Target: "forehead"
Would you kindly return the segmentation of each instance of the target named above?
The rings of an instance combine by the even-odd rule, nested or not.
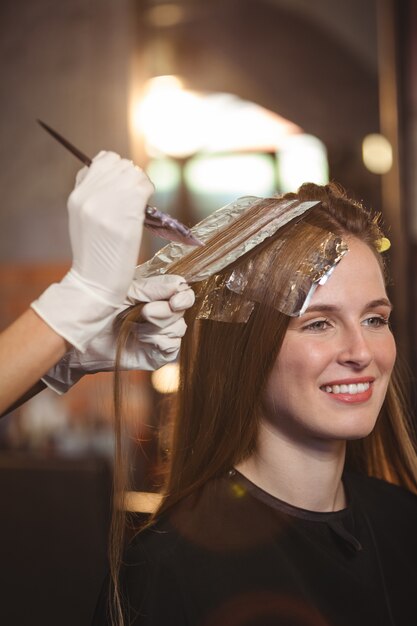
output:
[[[349,250],[338,264],[325,284],[318,287],[313,296],[310,305],[329,300],[333,304],[355,302],[362,300],[370,301],[386,296],[385,282],[381,267],[374,253],[368,245],[355,238],[346,238]]]

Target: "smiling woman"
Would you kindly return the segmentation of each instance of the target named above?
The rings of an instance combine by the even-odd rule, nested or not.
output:
[[[396,355],[395,342],[388,324],[391,306],[386,294],[383,275],[379,263],[368,246],[356,238],[347,237],[349,252],[336,268],[327,282],[316,290],[304,314],[291,320],[265,388],[257,446],[253,454],[239,464],[238,469],[257,484],[293,504],[314,510],[333,510],[335,505],[341,507],[346,505],[346,498],[341,485],[339,490],[335,489],[340,479],[340,469],[332,476],[337,482],[320,495],[314,487],[320,479],[317,454],[339,467],[343,466],[346,441],[367,437],[374,428],[384,401]],[[293,461],[298,451],[305,461],[298,466],[305,472],[307,462],[309,479],[294,475],[296,468]],[[293,466],[291,478],[286,468]]]
[[[308,183],[297,193],[249,207],[246,213],[207,242],[206,247],[177,261],[167,268],[186,276],[195,265],[195,257],[209,256],[265,208],[284,207],[287,200],[318,203],[212,277],[194,284],[197,301],[186,317],[188,327],[181,350],[181,376],[167,478],[160,507],[144,530],[138,533],[127,549],[120,569],[120,535],[114,534],[111,602],[114,624],[220,626],[337,626],[366,625],[409,626],[417,614],[417,496],[417,460],[414,441],[395,366],[395,344],[388,322],[391,306],[386,294],[384,262],[380,253],[382,234],[377,219],[333,184],[322,188]],[[97,625],[108,624],[106,589],[93,622]],[[136,317],[133,309],[125,327]]]
[[[286,422],[300,422],[305,424],[300,434],[304,441],[310,436],[331,439],[352,439],[366,436],[373,430],[385,397],[395,358],[395,342],[388,325],[391,307],[386,295],[381,269],[370,249],[359,240],[348,238],[349,253],[337,267],[327,283],[317,289],[305,314],[291,320],[280,351],[266,387],[267,419],[279,425]]]

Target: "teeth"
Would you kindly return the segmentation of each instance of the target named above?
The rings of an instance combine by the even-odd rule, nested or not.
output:
[[[370,382],[364,382],[366,383],[352,384],[347,385],[345,384],[329,386],[331,385],[322,386],[322,390],[328,393],[339,394],[346,394],[355,395],[359,393],[362,393],[368,390],[370,386]]]

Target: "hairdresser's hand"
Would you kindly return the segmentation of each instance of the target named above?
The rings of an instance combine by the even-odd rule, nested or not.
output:
[[[144,211],[149,197],[153,191],[153,186],[144,172],[128,161],[111,152],[100,152],[93,160],[92,165],[79,173],[76,185],[68,200],[69,226],[73,258],[72,268],[59,284],[51,285],[31,306],[50,327],[81,352],[85,350],[91,339],[104,330],[119,311],[124,302],[135,271],[143,229]]]
[[[126,370],[154,370],[175,359],[179,351],[181,340],[187,328],[183,318],[184,312],[194,304],[194,293],[179,275],[163,275],[143,279],[135,279],[129,289],[128,298],[129,304],[144,303],[141,313],[141,321],[135,322],[135,329],[122,357],[120,368]],[[45,383],[59,393],[64,393],[85,374],[113,370],[115,366],[116,344],[117,335],[113,329],[113,319],[101,333],[94,338],[83,354],[74,348],[66,354],[60,362],[43,377]]]

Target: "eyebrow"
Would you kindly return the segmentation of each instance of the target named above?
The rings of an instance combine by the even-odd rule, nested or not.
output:
[[[303,315],[308,313],[315,312],[331,312],[338,311],[342,308],[336,305],[322,304],[319,303],[307,308]],[[386,298],[382,298],[380,299],[372,300],[365,305],[364,310],[375,308],[381,306],[389,307],[392,311],[393,307],[391,302]]]

